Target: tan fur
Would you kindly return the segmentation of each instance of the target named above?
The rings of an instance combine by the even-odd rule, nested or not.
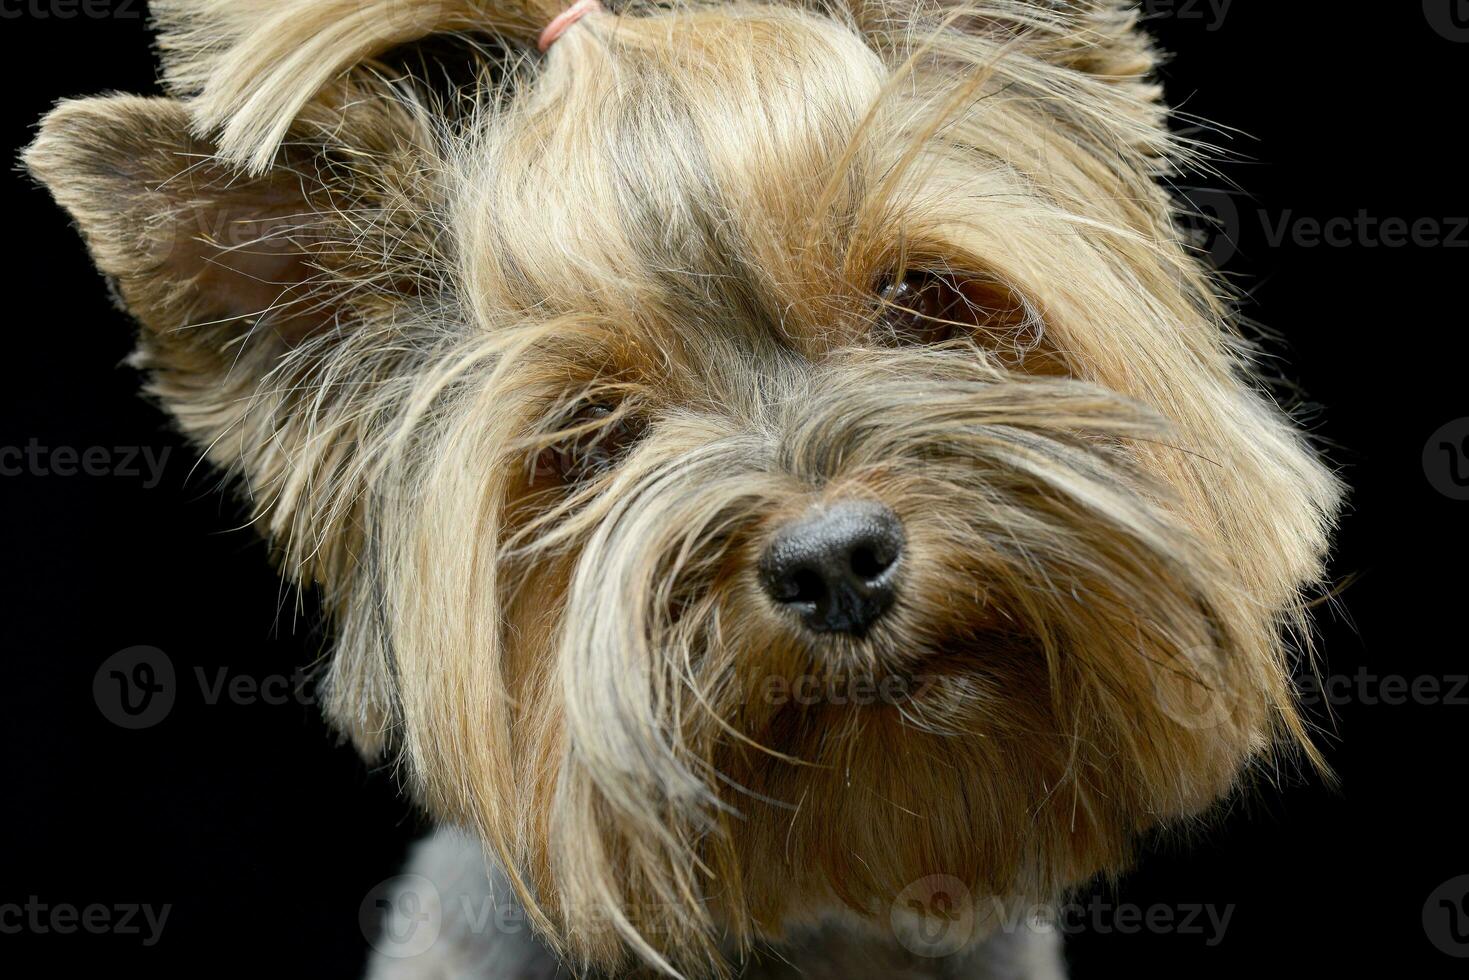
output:
[[[725,956],[844,907],[881,924],[899,891],[927,874],[955,875],[977,894],[1050,898],[1093,875],[1124,869],[1137,833],[1196,814],[1285,751],[1311,749],[1292,695],[1289,658],[1304,645],[1303,592],[1318,583],[1340,487],[1257,383],[1215,283],[1181,243],[1159,176],[1188,156],[1165,132],[1147,44],[1120,3],[656,4],[584,18],[541,59],[528,48],[557,3],[171,0],[159,4],[166,78],[181,101],[105,98],[63,104],[48,117],[25,160],[70,212],[144,328],[139,357],[155,392],[215,461],[240,475],[289,576],[324,588],[338,625],[327,712],[367,754],[392,752],[432,813],[475,831],[505,866],[546,938],[570,961],[606,968],[637,962],[694,975],[724,970]],[[865,640],[805,636],[758,591],[754,563],[777,526],[815,502],[875,498],[900,515],[909,539],[898,606]],[[882,342],[872,284],[903,267],[952,271],[1005,301],[973,311],[962,339],[926,350]],[[499,35],[517,57],[487,69],[472,101],[434,103],[366,58],[442,30]],[[549,478],[536,461],[623,419],[637,419],[642,439],[609,471],[573,487]],[[772,705],[765,684],[801,676],[926,684],[895,704]],[[618,405],[613,418],[579,423],[574,408],[590,399]]]

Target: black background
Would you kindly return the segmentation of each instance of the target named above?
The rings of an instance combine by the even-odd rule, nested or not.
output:
[[[309,606],[298,613],[236,505],[137,391],[138,377],[122,365],[131,337],[63,216],[43,192],[15,173],[4,178],[4,359],[11,380],[0,391],[0,446],[145,447],[171,453],[158,486],[129,476],[0,476],[5,581],[0,706],[5,766],[0,792],[0,902],[172,906],[160,940],[148,948],[137,934],[0,933],[0,973],[24,961],[50,975],[87,963],[141,975],[358,976],[365,947],[357,907],[371,886],[394,873],[421,825],[387,771],[373,771],[333,740],[311,704],[205,703],[194,674],[288,678],[326,645]],[[1464,179],[1463,108],[1469,32],[1450,27],[1466,3],[1316,4],[1235,0],[1222,21],[1197,0],[1148,4],[1154,29],[1174,56],[1164,73],[1170,99],[1190,113],[1244,132],[1203,134],[1241,157],[1223,169],[1246,193],[1230,196],[1229,238],[1213,246],[1251,298],[1247,312],[1284,336],[1290,374],[1321,409],[1314,426],[1354,490],[1333,567],[1337,579],[1357,579],[1319,620],[1328,674],[1447,678],[1467,673],[1463,563],[1469,505],[1438,493],[1424,473],[1423,448],[1439,426],[1469,414],[1462,290],[1469,273],[1469,230],[1452,243],[1386,246],[1373,231],[1348,230],[1348,241],[1312,244],[1306,219],[1435,219],[1446,238],[1469,211]],[[1143,907],[1234,906],[1225,937],[1081,928],[1068,942],[1076,977],[1354,973],[1368,952],[1383,953],[1409,976],[1463,975],[1465,965],[1430,944],[1422,914],[1431,891],[1469,869],[1463,797],[1466,703],[1384,703],[1371,680],[1351,685],[1323,742],[1343,788],[1295,778],[1234,804],[1210,829],[1151,849],[1138,871],[1096,897]],[[152,55],[138,0],[93,1],[111,17],[62,16],[70,1],[0,0],[4,85],[0,139],[10,160],[54,99],[111,91],[154,92]],[[165,721],[137,732],[108,723],[92,697],[93,676],[107,656],[140,643],[165,650],[179,673],[181,694]],[[1195,199],[1216,211],[1220,198],[1195,190]],[[1297,232],[1271,243],[1282,220]]]

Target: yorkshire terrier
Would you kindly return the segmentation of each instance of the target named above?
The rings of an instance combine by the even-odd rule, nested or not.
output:
[[[1166,179],[1197,162],[1195,145],[1170,135],[1151,44],[1122,0],[640,0],[611,9],[561,0],[156,0],[165,97],[110,96],[63,102],[45,118],[24,162],[75,219],[100,270],[142,328],[135,362],[184,433],[240,482],[289,579],[319,590],[334,622],[335,652],[323,678],[328,719],[369,758],[388,758],[442,829],[393,888],[373,976],[1053,977],[1064,973],[1057,934],[1006,916],[1127,868],[1141,835],[1195,818],[1285,760],[1320,765],[1292,687],[1342,490],[1298,427],[1270,397],[1221,284],[1191,249]],[[403,945],[398,925],[431,914],[434,942]]]

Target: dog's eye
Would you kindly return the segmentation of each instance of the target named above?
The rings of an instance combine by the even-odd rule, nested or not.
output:
[[[968,303],[962,291],[950,277],[926,271],[910,271],[901,278],[890,277],[883,280],[877,286],[877,296],[882,305],[880,322],[887,339],[900,344],[929,345],[942,343],[953,336],[956,324],[968,314]]]
[[[626,413],[619,415],[616,406],[603,403],[585,405],[568,418],[564,426],[570,433],[564,441],[545,450],[542,455],[542,464],[567,482],[581,482],[603,474],[628,453],[642,435],[644,426],[640,420]]]

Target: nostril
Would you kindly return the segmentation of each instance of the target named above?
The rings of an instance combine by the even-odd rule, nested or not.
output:
[[[889,549],[885,549],[880,545],[863,543],[854,548],[849,557],[849,563],[852,571],[861,581],[870,582],[878,578],[892,566],[895,557]]]
[[[798,568],[780,583],[776,597],[780,601],[786,603],[816,603],[825,597],[827,590],[824,578],[817,570],[810,568]]]

